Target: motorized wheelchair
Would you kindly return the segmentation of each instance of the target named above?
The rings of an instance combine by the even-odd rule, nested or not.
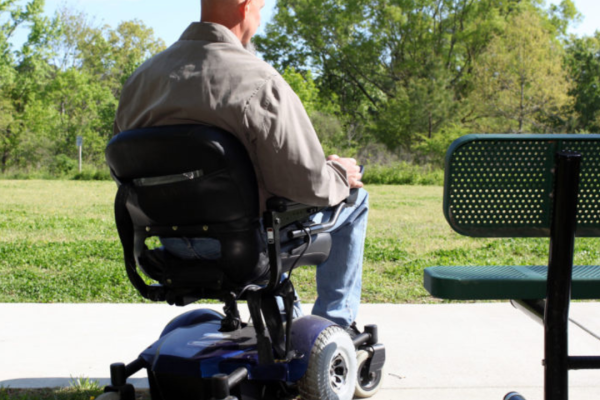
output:
[[[378,342],[377,326],[371,325],[354,338],[332,322],[316,316],[293,318],[294,288],[288,275],[298,266],[319,264],[328,258],[332,238],[325,231],[334,225],[343,207],[351,206],[352,196],[336,207],[329,222],[314,225],[308,217],[321,209],[280,198],[269,198],[261,219],[256,176],[245,148],[232,134],[216,128],[200,125],[183,125],[147,128],[123,132],[113,138],[106,148],[106,160],[119,187],[115,202],[115,214],[119,236],[123,247],[126,271],[131,282],[144,298],[181,307],[206,298],[224,302],[224,315],[208,309],[196,309],[180,315],[165,327],[158,340],[141,353],[138,359],[126,365],[121,363],[111,364],[111,383],[97,400],[135,400],[135,389],[126,379],[145,367],[149,379],[150,395],[153,400],[242,399],[280,399],[300,397],[306,399],[346,399],[372,396],[380,387],[385,356],[384,346]],[[150,250],[147,239],[153,237],[214,238],[221,243],[221,257],[215,260],[185,260],[174,257],[160,246]],[[242,322],[238,309],[240,300],[246,300],[250,313],[250,321]]]

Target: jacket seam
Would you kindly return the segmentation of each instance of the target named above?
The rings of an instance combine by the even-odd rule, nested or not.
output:
[[[250,96],[246,102],[246,103],[242,112],[242,126],[244,125],[243,122],[244,118],[246,115],[251,102],[254,98],[264,87],[267,83],[271,81],[278,76],[276,75],[278,74],[272,74],[272,75],[265,79],[263,81],[260,86],[257,87]],[[249,144],[251,142],[248,136],[248,132],[246,132],[246,138]],[[264,124],[264,122],[262,127],[261,125],[261,129],[265,130]],[[270,103],[267,103],[267,109],[270,105]]]

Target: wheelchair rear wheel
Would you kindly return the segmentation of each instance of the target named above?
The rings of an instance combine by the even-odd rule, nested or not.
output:
[[[356,398],[369,398],[376,394],[380,388],[383,380],[383,371],[381,370],[369,373],[367,362],[370,356],[369,352],[364,350],[359,350],[357,353],[357,378],[354,396]]]
[[[330,326],[322,331],[317,338],[311,350],[307,371],[299,382],[298,387],[303,400],[348,400],[353,398],[357,376],[357,362],[355,348],[348,334],[340,326]]]

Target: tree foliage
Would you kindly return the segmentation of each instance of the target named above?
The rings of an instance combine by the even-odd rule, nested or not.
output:
[[[564,127],[563,114],[572,101],[567,73],[563,67],[563,50],[557,40],[552,37],[542,24],[541,17],[530,10],[511,16],[504,32],[492,38],[486,49],[482,54],[473,72],[473,89],[472,99],[476,113],[484,120],[480,124],[487,127],[489,132],[552,132],[555,127]]]
[[[440,147],[434,143],[446,143],[439,136],[453,137],[458,132],[512,132],[529,130],[539,132],[567,130],[571,117],[569,111],[573,95],[564,62],[568,25],[579,16],[571,0],[563,0],[559,5],[548,7],[539,0],[279,0],[273,22],[256,42],[263,57],[281,70],[292,67],[301,72],[312,71],[320,95],[326,98],[335,94],[346,130],[361,127],[365,141],[376,140],[395,152],[419,154],[420,149]]]
[[[327,153],[356,156],[364,163],[403,160],[440,164],[446,147],[455,137],[472,132],[587,132],[600,131],[600,35],[579,38],[568,35],[569,24],[581,17],[571,0],[550,6],[541,0],[278,0],[273,20],[255,41],[261,56],[278,69],[303,102]],[[122,85],[129,75],[145,60],[165,47],[142,21],[125,21],[115,27],[99,24],[80,11],[65,6],[50,19],[43,14],[44,0],[0,0],[0,172],[45,170],[58,175],[77,167],[75,137],[83,136],[85,164],[103,167],[103,149],[111,134],[113,120]],[[27,31],[27,39],[16,47],[14,37],[16,30]]]
[[[567,68],[572,81],[571,94],[575,98],[572,115],[574,131],[600,132],[600,32],[596,32],[594,36],[590,37],[576,38],[567,46]]]
[[[84,137],[86,163],[99,167],[104,163],[103,150],[111,134],[116,107],[123,82],[147,58],[164,48],[164,42],[154,37],[154,32],[139,21],[123,22],[114,29],[106,25],[98,26],[83,13],[63,7],[52,19],[43,15],[44,0],[30,0],[24,4],[15,0],[0,0],[0,111],[0,167],[3,173],[9,169],[32,170],[46,169],[52,172],[65,172],[65,165],[73,166],[77,155],[76,136]],[[28,30],[27,40],[17,49],[13,49],[13,36],[17,28]]]

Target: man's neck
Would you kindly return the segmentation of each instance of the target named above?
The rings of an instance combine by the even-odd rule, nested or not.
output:
[[[207,15],[203,14],[200,22],[206,22],[218,24],[224,26],[234,33],[234,34],[241,42],[243,37],[243,31],[240,22],[231,18],[228,18],[224,16],[218,15],[212,15],[207,13]]]

